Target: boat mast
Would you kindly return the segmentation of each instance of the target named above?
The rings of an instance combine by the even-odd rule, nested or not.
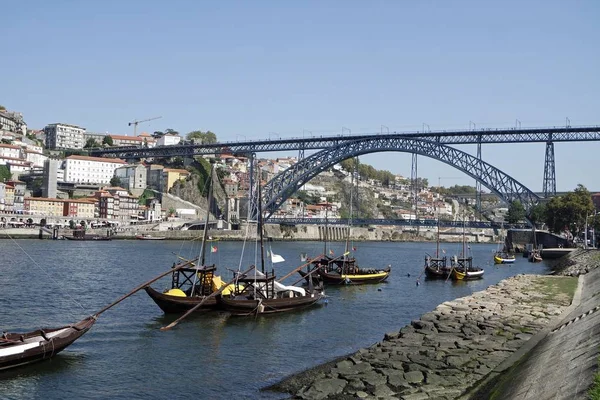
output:
[[[206,244],[208,236],[208,227],[209,223],[210,211],[212,201],[213,185],[214,184],[213,180],[213,176],[214,164],[212,164],[210,170],[209,185],[209,189],[207,209],[206,220],[204,228],[203,237],[201,246],[200,265],[204,266],[205,262]]]
[[[438,209],[437,216],[437,234],[436,243],[437,241],[436,248],[436,258],[439,259],[440,240],[440,232],[439,215],[439,211]]]
[[[353,215],[353,202],[354,180],[354,176],[357,171],[356,165],[355,164],[355,168],[351,178],[350,198],[349,217],[349,225],[348,234],[346,238],[345,249],[344,253],[348,253],[349,249],[349,243],[351,232],[352,221]]]
[[[260,179],[258,179],[258,217],[258,221],[257,226],[260,240],[261,262],[261,272],[263,273],[265,272],[264,263],[265,265],[264,255],[263,232],[263,224],[262,205],[261,192]]]
[[[326,258],[328,255],[327,251],[328,233],[328,204],[326,204],[325,217],[325,223],[324,242],[324,247],[323,254]]]

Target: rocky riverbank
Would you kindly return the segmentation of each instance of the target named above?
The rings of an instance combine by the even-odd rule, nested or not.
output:
[[[307,371],[276,384],[268,389],[290,393],[295,399],[335,399],[376,398],[413,400],[458,398],[523,345],[536,333],[545,327],[568,307],[577,284],[577,279],[572,277],[519,275],[501,282],[473,295],[446,302],[398,331],[387,333],[382,341],[347,357]]]

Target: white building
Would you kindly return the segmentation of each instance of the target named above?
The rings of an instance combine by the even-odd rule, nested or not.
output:
[[[22,154],[22,150],[21,147],[13,145],[7,144],[0,144],[0,157],[10,159],[21,159]]]
[[[177,134],[164,134],[164,135],[160,137],[157,141],[157,145],[160,146],[164,146],[177,145],[181,141],[181,137]]]
[[[29,150],[24,150],[25,155],[25,159],[31,163],[33,167],[43,167],[45,160],[49,158],[42,153]]]
[[[60,123],[55,123],[46,126],[44,129],[46,144],[46,148],[53,150],[58,149],[83,149],[85,142],[84,135],[86,129],[75,125]]]
[[[109,184],[117,168],[124,166],[126,162],[120,159],[116,159],[73,155],[66,158],[64,162],[64,176],[65,182],[73,183],[96,184]]]

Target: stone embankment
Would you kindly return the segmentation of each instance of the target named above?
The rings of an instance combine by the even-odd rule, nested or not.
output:
[[[555,272],[555,274],[565,276],[577,276],[585,274],[598,267],[598,251],[594,249],[578,249],[568,255],[557,260],[552,266],[552,268]]]
[[[288,392],[296,399],[353,399],[357,398],[374,399],[397,399],[414,400],[458,398],[526,343],[533,335],[545,327],[569,306],[577,280],[571,277],[519,275],[501,282],[473,295],[446,302],[396,332],[387,333],[381,342],[336,362],[307,371],[285,380],[269,389]]]

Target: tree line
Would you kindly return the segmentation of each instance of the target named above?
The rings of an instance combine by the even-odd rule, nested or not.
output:
[[[528,214],[523,206],[518,200],[514,201],[510,204],[506,218],[507,223],[517,223],[527,219],[535,225],[545,224],[550,232],[557,233],[568,231],[577,237],[584,232],[586,221],[589,227],[600,229],[600,215],[594,215],[595,209],[590,192],[583,185],[579,184],[575,190],[562,196],[555,196],[545,203],[541,202],[531,208]]]

